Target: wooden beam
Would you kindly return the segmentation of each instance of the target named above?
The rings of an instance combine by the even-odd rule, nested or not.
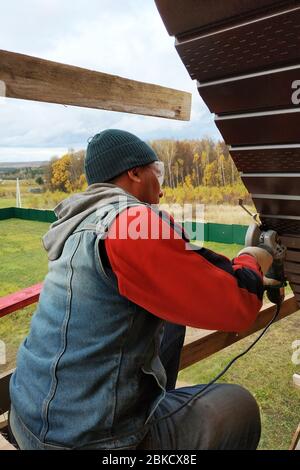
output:
[[[266,326],[275,313],[276,306],[269,304],[264,306],[255,322],[250,329],[241,333],[231,333],[219,331],[211,332],[197,340],[184,346],[182,351],[180,365],[180,369],[183,369],[202,360],[223,349],[243,339]],[[298,311],[299,309],[296,299],[293,294],[290,294],[283,303],[281,307],[280,313],[276,320],[276,322]]]
[[[10,379],[13,372],[13,370],[11,370],[0,375],[0,415],[8,411],[10,406],[9,385]]]
[[[14,450],[18,450],[11,444],[0,434],[0,451],[4,451],[9,450],[9,451]]]
[[[0,298],[0,318],[5,316],[11,313],[34,303],[38,301],[41,290],[43,283],[37,284],[14,293]]]
[[[299,424],[296,431],[293,436],[291,444],[289,450],[300,450],[300,422]]]
[[[0,80],[4,82],[6,87],[6,97],[54,103],[146,115],[179,120],[189,120],[191,109],[191,94],[165,87],[127,79],[117,76],[89,70],[82,68],[50,61],[21,54],[0,50]]]

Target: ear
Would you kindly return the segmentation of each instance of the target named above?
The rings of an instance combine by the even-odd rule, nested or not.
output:
[[[133,182],[140,183],[141,181],[142,168],[140,167],[136,167],[132,169],[127,171],[128,176],[131,181]]]

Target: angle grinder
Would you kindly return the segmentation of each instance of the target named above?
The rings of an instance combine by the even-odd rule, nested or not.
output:
[[[287,248],[283,245],[277,232],[271,229],[267,229],[264,225],[258,222],[257,218],[257,214],[251,214],[243,205],[241,200],[239,203],[253,218],[255,222],[249,225],[245,238],[245,247],[249,246],[265,248],[273,257],[273,262],[269,270],[264,277],[264,284],[268,299],[273,303],[278,305],[280,303],[284,300],[285,292],[285,286],[288,284],[284,272],[284,261]]]
[[[245,246],[259,246],[266,249],[273,255],[273,262],[265,277],[264,283],[268,299],[273,303],[276,304],[284,299],[284,289],[286,285],[286,278],[284,272],[284,261],[286,253],[286,247],[282,243],[276,231],[270,229],[268,230],[261,225],[260,226],[256,223],[252,223],[248,228],[245,239]]]

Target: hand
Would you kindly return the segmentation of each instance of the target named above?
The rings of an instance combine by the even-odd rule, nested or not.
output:
[[[259,264],[264,275],[268,272],[273,262],[273,257],[269,252],[262,248],[256,247],[246,247],[240,251],[237,256],[241,255],[242,254],[248,254],[254,256]]]

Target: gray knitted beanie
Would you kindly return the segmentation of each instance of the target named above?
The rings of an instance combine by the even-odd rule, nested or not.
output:
[[[88,144],[85,161],[85,174],[89,185],[108,181],[126,171],[137,166],[141,166],[146,165],[158,160],[157,156],[150,146],[136,136],[128,132],[116,129],[107,129],[95,135]]]

